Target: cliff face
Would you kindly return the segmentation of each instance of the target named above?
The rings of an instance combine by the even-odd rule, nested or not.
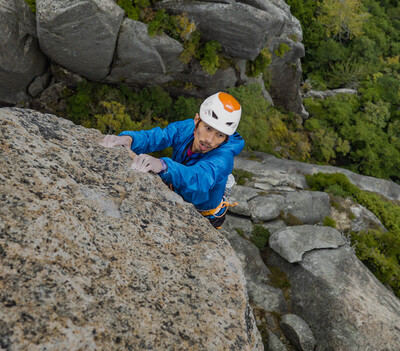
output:
[[[184,1],[166,0],[157,2],[156,6],[170,14],[179,15],[185,14],[206,41],[217,40],[221,46],[221,52],[227,55],[231,64],[211,74],[200,66],[199,60],[192,59],[184,64],[180,58],[184,45],[166,34],[149,36],[147,24],[128,18],[121,7],[113,0],[73,0],[66,2],[55,2],[51,0],[36,0],[36,20],[24,0],[0,0],[0,17],[8,20],[0,22],[0,31],[3,35],[4,45],[0,46],[0,73],[10,81],[6,86],[11,85],[11,78],[19,73],[18,84],[15,90],[0,89],[0,103],[17,103],[39,94],[49,81],[49,73],[58,80],[54,71],[45,73],[44,57],[48,57],[50,61],[89,80],[143,87],[168,83],[165,88],[177,95],[182,94],[203,97],[236,85],[254,82],[254,78],[247,77],[246,62],[255,60],[263,49],[267,49],[272,59],[268,68],[270,77],[270,94],[277,105],[305,116],[299,91],[301,76],[300,58],[304,55],[301,26],[298,20],[291,15],[289,6],[283,1],[254,0],[242,1],[211,0],[199,1]],[[28,34],[33,47],[29,49],[30,56],[23,52],[25,33],[20,30],[29,25]],[[44,61],[32,66],[33,59]],[[257,82],[264,87],[264,83],[259,76]],[[31,66],[38,68],[34,72]]]
[[[130,160],[124,150],[103,148],[97,145],[102,136],[98,131],[85,129],[51,115],[45,115],[29,110],[2,108],[0,112],[0,190],[0,245],[1,267],[0,292],[0,346],[6,350],[27,349],[31,350],[56,349],[114,350],[118,349],[195,350],[262,350],[261,340],[248,302],[244,276],[240,263],[227,240],[196,212],[192,205],[185,203],[162,183],[157,176],[130,171]]]

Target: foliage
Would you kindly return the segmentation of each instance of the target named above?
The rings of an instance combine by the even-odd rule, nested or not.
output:
[[[285,43],[280,43],[279,47],[275,50],[274,49],[274,54],[279,57],[283,58],[286,52],[290,51],[290,47]]]
[[[343,0],[339,1],[335,0],[325,0],[321,2],[321,6],[319,10],[319,14],[317,17],[318,21],[326,27],[328,37],[332,37],[342,39],[349,39],[355,37],[359,37],[362,33],[363,24],[368,20],[370,14],[362,10],[362,5],[361,0]]]
[[[123,85],[119,88],[104,84],[92,83],[85,81],[80,83],[75,91],[71,90],[67,92],[68,115],[71,120],[78,124],[88,127],[100,129],[104,133],[119,133],[124,130],[131,130],[148,129],[158,126],[165,126],[170,122],[182,119],[193,118],[195,113],[198,111],[200,103],[198,99],[180,97],[174,101],[167,92],[160,87],[152,87],[146,88],[136,91],[127,86]]]
[[[240,185],[245,185],[246,181],[251,181],[254,174],[248,171],[240,169],[233,169],[232,173],[234,177],[237,184]]]
[[[254,150],[261,151],[289,158],[295,158],[300,160],[304,160],[309,156],[310,146],[306,135],[300,121],[297,120],[295,115],[290,113],[286,114],[282,113],[277,109],[269,105],[265,99],[261,98],[261,87],[256,84],[246,86],[241,86],[228,89],[228,92],[234,96],[241,104],[243,110],[240,124],[237,131],[242,135],[246,142],[246,150]]]
[[[351,233],[351,239],[352,245],[355,245],[355,252],[358,257],[374,274],[382,283],[392,288],[397,297],[400,297],[400,261],[399,257],[400,247],[400,238],[399,233],[395,233],[390,231],[385,233],[379,230],[370,230],[367,232]]]
[[[270,233],[268,229],[263,227],[262,225],[254,225],[253,228],[250,240],[259,250],[263,250],[267,247],[269,238],[271,234]]]
[[[36,13],[36,0],[25,0],[26,2],[27,3],[34,14]]]
[[[248,60],[246,64],[246,74],[251,77],[256,77],[260,75],[261,74],[266,77],[267,75],[267,67],[270,65],[272,56],[267,46],[261,50],[259,54],[255,59],[254,61]]]
[[[323,226],[328,226],[334,228],[336,227],[336,221],[332,218],[330,216],[326,216],[323,221]]]
[[[318,191],[325,191],[334,195],[353,198],[357,202],[368,209],[375,214],[388,231],[385,233],[375,230],[370,230],[367,232],[351,233],[352,241],[356,246],[356,254],[377,277],[381,282],[389,284],[399,298],[400,296],[400,223],[398,219],[400,215],[400,207],[388,200],[377,194],[361,190],[350,182],[344,174],[338,173],[328,174],[319,173],[312,175],[307,175],[306,179],[311,188]]]
[[[340,94],[335,97],[323,99],[314,99],[310,98],[304,99],[304,103],[310,113],[310,117],[305,124],[305,128],[309,131],[312,142],[312,155],[318,162],[329,162],[338,166],[345,166],[359,173],[382,178],[392,178],[400,175],[400,150],[398,140],[393,132],[398,124],[392,116],[390,97],[383,97],[384,86],[382,82],[383,75],[377,75],[363,85],[360,96],[345,94]],[[397,89],[397,84],[393,83],[393,87]]]

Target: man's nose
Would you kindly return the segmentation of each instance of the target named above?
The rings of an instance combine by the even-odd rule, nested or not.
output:
[[[209,144],[211,145],[213,142],[214,138],[214,134],[212,133],[207,133],[206,138],[206,140],[205,141]]]

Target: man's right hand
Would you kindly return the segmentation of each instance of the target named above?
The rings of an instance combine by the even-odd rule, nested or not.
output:
[[[102,146],[111,148],[117,146],[122,146],[129,150],[131,150],[131,145],[133,140],[132,137],[128,136],[124,136],[106,135],[100,144]]]

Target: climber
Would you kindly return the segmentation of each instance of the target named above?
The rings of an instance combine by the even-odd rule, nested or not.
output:
[[[234,156],[238,155],[244,147],[244,139],[236,132],[241,116],[241,106],[235,98],[225,92],[219,92],[205,99],[200,108],[200,114],[196,113],[194,119],[189,119],[172,123],[163,129],[158,127],[147,131],[125,131],[116,136],[108,135],[104,137],[102,145],[106,147],[123,146],[137,154],[130,168],[143,172],[153,172],[158,174],[164,182],[168,185],[187,202],[191,202],[201,214],[207,218],[214,227],[219,228],[224,221],[229,204],[224,197],[228,177],[232,173]],[[148,153],[162,150],[168,147],[173,147],[173,158],[164,157],[159,159],[146,154]]]

